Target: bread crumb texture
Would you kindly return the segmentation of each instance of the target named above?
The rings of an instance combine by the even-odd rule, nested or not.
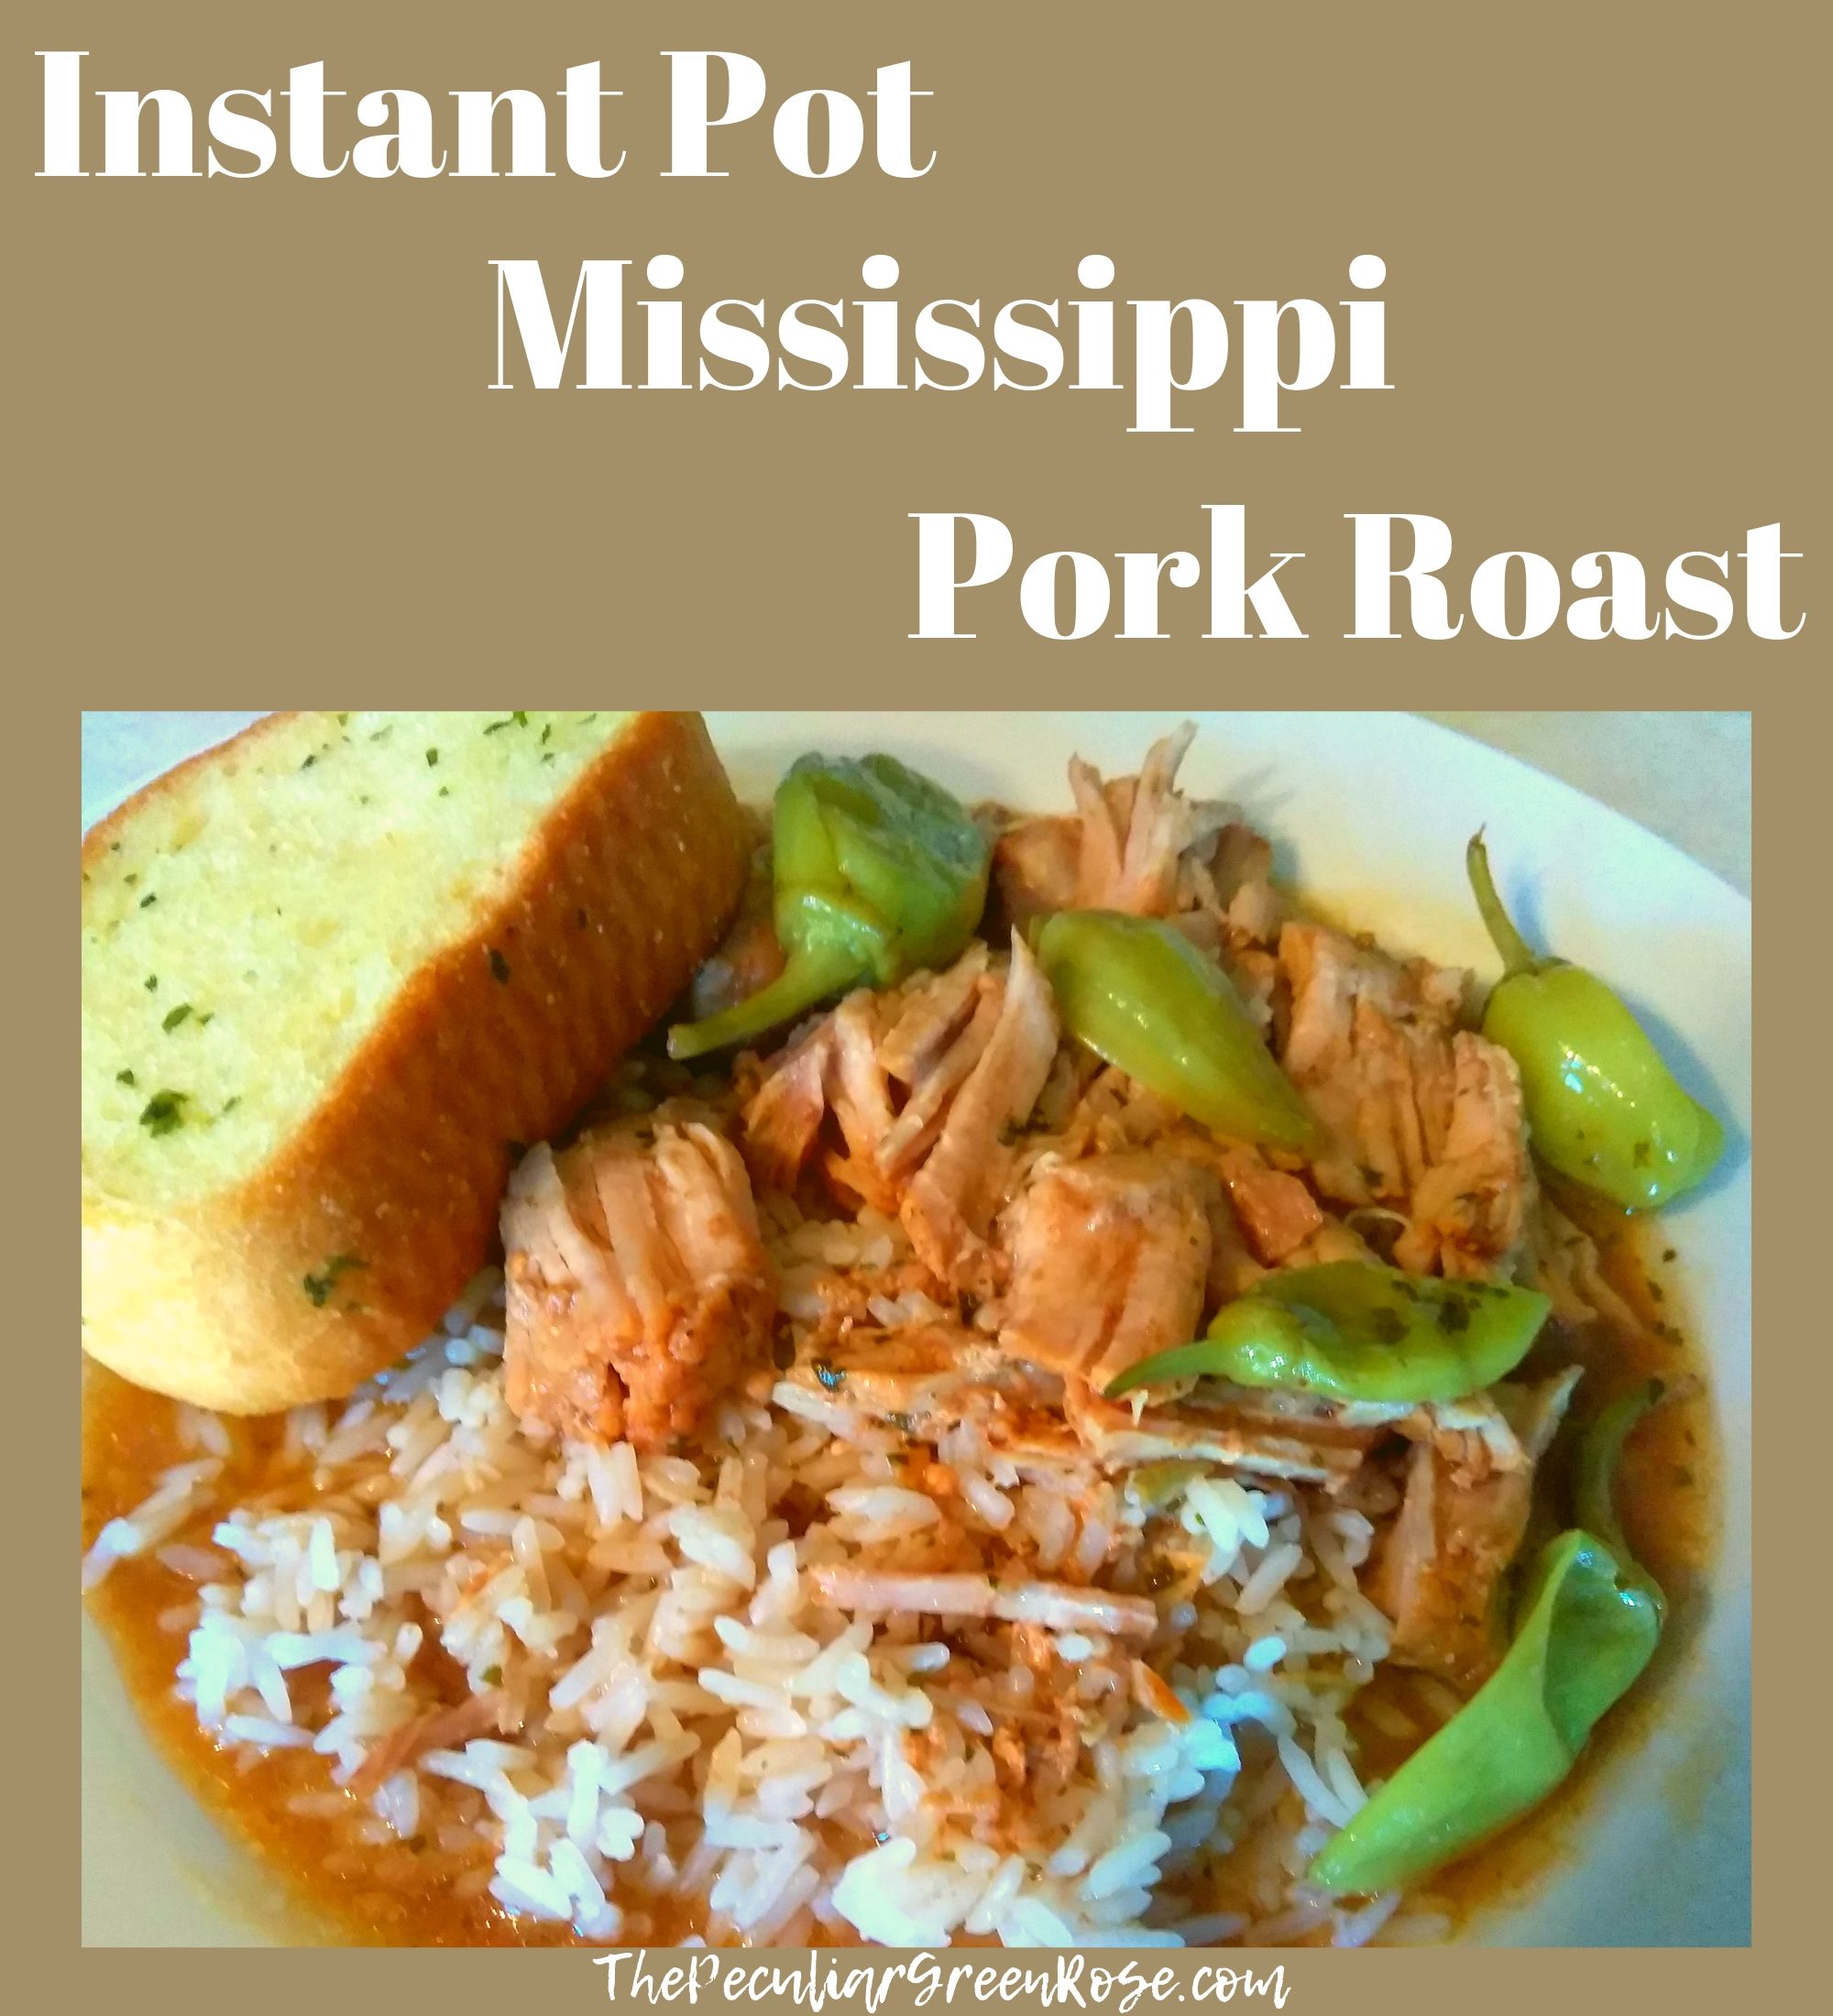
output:
[[[155,793],[83,869],[82,1134],[86,1163],[117,1196],[179,1201],[257,1169],[295,1128],[419,968],[503,895],[526,838],[630,718],[626,715],[300,714],[232,744],[217,760],[180,772],[180,787]]]
[[[628,1045],[664,1012],[730,916],[746,872],[745,824],[697,715],[532,712],[278,715],[162,778],[92,831],[82,846],[82,1118],[85,1347],[128,1376],[208,1404],[249,1409],[337,1391],[408,1347],[485,1255],[513,1145],[561,1127]]]

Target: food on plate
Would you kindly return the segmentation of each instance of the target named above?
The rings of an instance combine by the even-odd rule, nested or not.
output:
[[[82,1342],[88,1354],[143,1385],[200,1405],[248,1413],[343,1394],[413,1347],[488,1256],[514,1144],[540,1140],[569,1121],[616,1058],[667,1007],[719,938],[741,896],[750,846],[748,827],[698,718],[679,715],[347,714],[276,716],[145,789],[88,835],[82,849]]]
[[[1038,954],[1068,1030],[1086,1046],[1224,1137],[1294,1148],[1315,1145],[1317,1124],[1267,1046],[1263,1024],[1252,1015],[1222,967],[1168,921],[1109,911],[1056,912],[1037,931]]]
[[[1647,1594],[1626,1582],[1615,1559],[1593,1536],[1575,1528],[1548,1544],[1538,1563],[1513,1645],[1496,1672],[1358,1811],[1312,1863],[1309,1879],[1326,1892],[1379,1893],[1405,1885],[1520,1819],[1564,1780],[1595,1726],[1648,1665],[1659,1630],[1659,1609]]]
[[[1203,1340],[1135,1361],[1105,1388],[1110,1399],[1140,1386],[1206,1376],[1352,1401],[1425,1403],[1458,1399],[1507,1376],[1528,1353],[1551,1308],[1549,1297],[1512,1284],[1415,1276],[1371,1259],[1328,1262],[1276,1272],[1219,1309]]]
[[[1656,1046],[1619,996],[1597,977],[1556,958],[1536,958],[1509,918],[1494,886],[1481,834],[1468,843],[1468,871],[1479,910],[1505,966],[1504,979],[1489,992],[1483,1032],[1513,1057],[1520,1072],[1536,1152],[1551,1167],[1630,1210],[1657,1208],[1707,1179],[1723,1154],[1724,1130],[1718,1117],[1678,1085]]]
[[[1325,1891],[1377,1892],[1405,1883],[1480,1844],[1529,1812],[1566,1779],[1597,1722],[1641,1674],[1653,1652],[1667,1607],[1662,1588],[1633,1559],[1611,1502],[1615,1472],[1628,1431],[1664,1393],[1658,1379],[1620,1397],[1599,1413],[1579,1444],[1574,1496],[1580,1525],[1546,1542],[1520,1603],[1515,1640],[1491,1677],[1363,1806],[1323,1850],[1308,1874]]]
[[[626,1439],[639,1452],[664,1450],[673,1437],[697,1429],[737,1375],[769,1360],[776,1293],[744,1167],[730,1141],[705,1123],[658,1123],[642,1133],[627,1125],[587,1134],[556,1158],[544,1143],[528,1152],[510,1181],[501,1224],[507,1252],[506,1375],[508,1405],[522,1419],[607,1444]]]
[[[871,755],[858,761],[809,755],[798,760],[777,790],[774,809],[774,934],[784,957],[780,969],[763,986],[721,1013],[670,1030],[669,1054],[682,1059],[764,1034],[817,1003],[863,980],[886,988],[919,967],[941,966],[960,952],[982,916],[990,862],[986,840],[961,807],[945,793],[891,756]]]
[[[695,945],[638,1020],[611,967],[549,969],[568,1000],[606,1003],[596,1060],[490,1169],[499,1242],[414,1347],[255,1421],[161,1398],[93,1368],[86,1410],[85,1581],[143,1710],[216,1805],[348,1935],[456,1943],[1356,1944],[1447,1937],[1525,1819],[1588,1766],[1707,1558],[1713,1501],[1709,1397],[1638,1214],[1539,1156],[1535,1044],[1568,1028],[1569,981],[1483,1015],[1473,980],[1309,911],[1240,811],[1180,788],[1188,729],[1115,781],[1074,762],[1065,812],[964,806],[893,756],[802,759],[749,866],[730,812],[668,842],[701,852]],[[442,1053],[486,1080],[505,1037],[465,997]],[[170,1353],[213,1361],[216,1337],[175,1302]],[[408,1124],[398,1097],[373,1076],[350,1096]],[[639,902],[655,847],[616,882]],[[509,718],[538,750],[548,717]]]

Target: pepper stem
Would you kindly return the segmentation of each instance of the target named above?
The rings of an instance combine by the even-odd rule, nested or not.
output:
[[[838,945],[793,951],[783,972],[764,987],[729,1008],[696,1023],[673,1024],[666,1036],[669,1057],[680,1062],[750,1039],[778,1026],[860,978],[863,970],[856,953]]]
[[[1535,970],[1541,963],[1512,922],[1496,889],[1481,829],[1467,843],[1466,870],[1478,909],[1494,945],[1504,962],[1506,978]]]

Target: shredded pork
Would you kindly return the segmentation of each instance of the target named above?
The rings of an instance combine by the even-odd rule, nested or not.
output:
[[[1436,1411],[1412,1449],[1402,1506],[1387,1539],[1369,1594],[1395,1623],[1390,1656],[1397,1664],[1426,1669],[1467,1692],[1487,1677],[1508,1645],[1507,1623],[1501,1601],[1508,1572],[1520,1550],[1531,1510],[1534,1470],[1563,1419],[1579,1375],[1575,1367],[1536,1386],[1498,1388],[1494,1397]]]
[[[1005,1213],[1001,1237],[1010,1256],[1011,1286],[998,1329],[1002,1348],[1058,1373],[1081,1376],[1099,1391],[1129,1365],[1198,1333],[1212,1255],[1209,1201],[1214,1180],[1191,1163],[1136,1151],[1044,1167]]]
[[[749,1365],[766,1361],[776,1296],[744,1167],[732,1145],[708,1125],[662,1123],[647,1145],[627,1128],[588,1135],[557,1156],[544,1145],[532,1150],[516,1170],[503,1211],[508,1308],[506,1360],[509,1403],[522,1419],[579,1439],[607,1441],[627,1437],[638,1449],[653,1449],[697,1426],[719,1394]]]
[[[1469,1686],[1494,1663],[1500,1592],[1526,1530],[1535,1466],[1564,1409],[1575,1373],[1440,1408],[1358,1405],[1205,1382],[1172,1399],[1105,1400],[1104,1388],[1131,1364],[1198,1335],[1215,1309],[1276,1268],[1388,1255],[1411,1273],[1508,1277],[1531,1264],[1569,1310],[1589,1314],[1601,1292],[1594,1248],[1538,1199],[1513,1061],[1461,1023],[1465,977],[1294,916],[1271,883],[1271,849],[1227,805],[1185,797],[1176,782],[1191,737],[1184,729],[1155,745],[1138,776],[1105,781],[1086,763],[1071,766],[1072,813],[1007,823],[993,870],[1007,920],[1077,904],[1169,917],[1226,968],[1324,1132],[1311,1160],[1214,1135],[1062,1037],[1050,992],[1020,929],[1003,953],[978,937],[950,967],[884,991],[859,988],[736,1072],[742,1157],[761,1192],[895,1223],[908,1248],[874,1268],[829,1266],[805,1293],[820,1310],[780,1387],[843,1432],[849,1420],[936,1442],[966,1431],[1001,1460],[1059,1477],[1122,1474],[1163,1463],[1352,1495],[1367,1476],[1393,1476],[1400,1503],[1367,1586],[1394,1623],[1394,1657]],[[510,1260],[510,1394],[522,1411],[569,1434],[659,1442],[703,1416],[707,1397],[766,1353],[774,1295],[740,1158],[716,1130],[658,1126],[646,1145],[626,1133],[528,1157],[504,1215]],[[905,1577],[819,1571],[827,1600],[845,1609],[1039,1622],[1119,1603],[1102,1628],[1149,1632],[1148,1602],[914,1570]],[[721,951],[726,967],[767,951],[754,932]]]
[[[825,1600],[838,1608],[860,1614],[927,1615],[957,1618],[991,1618],[1057,1631],[1094,1630],[1123,1637],[1149,1637],[1158,1627],[1157,1608],[1148,1598],[1112,1594],[1047,1581],[1034,1581],[1010,1587],[998,1586],[988,1577],[964,1573],[910,1574],[818,1566],[811,1576]]]

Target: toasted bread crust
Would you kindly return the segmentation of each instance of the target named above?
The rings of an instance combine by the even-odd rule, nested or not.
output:
[[[556,1133],[602,1082],[618,1055],[655,1022],[718,940],[744,888],[750,848],[742,815],[697,715],[643,714],[586,770],[528,839],[506,895],[477,916],[471,933],[418,971],[302,1126],[261,1170],[236,1187],[158,1216],[83,1184],[83,1347],[122,1375],[174,1397],[232,1413],[262,1412],[344,1393],[420,1342],[488,1255],[513,1145]],[[206,752],[148,787],[91,833],[84,852],[105,847],[150,794],[176,790]]]
[[[140,788],[89,829],[82,842],[81,865],[85,871],[103,866],[115,842],[128,835],[144,809],[168,797],[181,798],[192,776],[220,766],[233,751],[238,754],[277,734],[300,718],[298,711],[279,711],[265,715],[224,741],[189,756]]]

